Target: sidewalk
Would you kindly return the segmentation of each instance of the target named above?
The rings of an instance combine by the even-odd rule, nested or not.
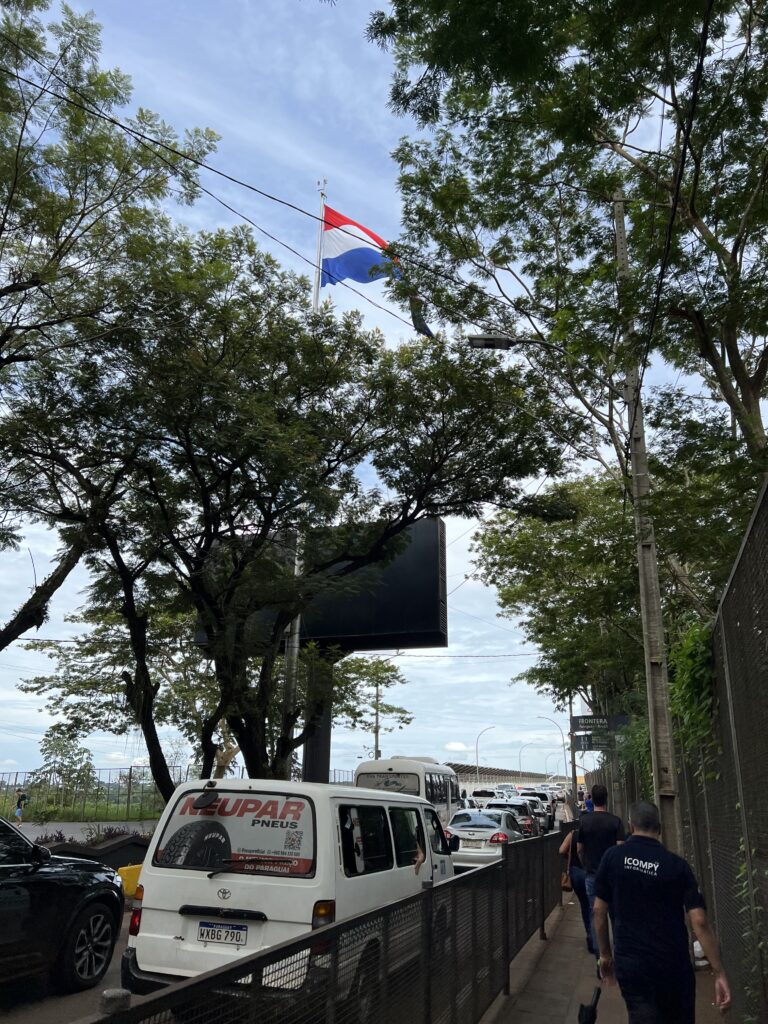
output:
[[[548,940],[543,942],[536,934],[513,961],[510,969],[511,993],[509,998],[500,997],[484,1017],[482,1024],[577,1024],[579,1004],[588,1004],[598,983],[595,977],[595,959],[585,950],[584,931],[577,900],[564,894],[565,905],[551,914],[546,926]],[[697,1024],[722,1024],[724,1018],[712,1007],[713,983],[708,970],[697,973]],[[627,1024],[627,1014],[617,985],[604,985],[598,1008],[598,1024]]]

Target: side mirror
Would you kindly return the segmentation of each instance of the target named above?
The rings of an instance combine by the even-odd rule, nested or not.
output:
[[[49,862],[52,856],[51,851],[46,847],[36,844],[32,847],[32,859],[34,863],[41,864]]]
[[[449,843],[449,848],[452,853],[457,852],[460,848],[460,839],[457,835],[452,835],[448,841]]]

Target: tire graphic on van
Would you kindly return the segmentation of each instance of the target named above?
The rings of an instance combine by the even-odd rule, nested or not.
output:
[[[187,823],[179,828],[169,839],[162,850],[158,863],[164,866],[178,866],[208,868],[217,867],[231,856],[231,846],[228,834],[222,826],[214,822],[198,822]]]

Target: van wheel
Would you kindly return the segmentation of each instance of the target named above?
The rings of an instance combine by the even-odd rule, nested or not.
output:
[[[362,961],[358,969],[356,977],[353,998],[353,1005],[356,1009],[357,1014],[356,1019],[360,1024],[378,1024],[380,1007],[379,996],[380,987],[378,974],[377,963],[373,955],[367,955]]]
[[[102,903],[91,903],[79,913],[67,935],[60,954],[56,970],[56,979],[63,990],[67,992],[82,991],[95,986],[105,974],[111,960],[117,936],[114,914]]]
[[[213,868],[222,864],[231,855],[231,846],[228,834],[222,826],[214,822],[199,821],[184,825],[172,835],[160,853],[158,861],[161,865],[187,866],[205,868]]]

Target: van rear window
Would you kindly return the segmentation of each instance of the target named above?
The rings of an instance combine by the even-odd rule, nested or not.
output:
[[[238,873],[310,877],[315,871],[315,824],[314,809],[310,800],[302,796],[253,791],[229,791],[217,789],[217,799],[209,806],[197,808],[193,805],[203,790],[187,792],[178,799],[154,853],[153,863],[159,867],[178,868],[206,871],[221,869]]]

